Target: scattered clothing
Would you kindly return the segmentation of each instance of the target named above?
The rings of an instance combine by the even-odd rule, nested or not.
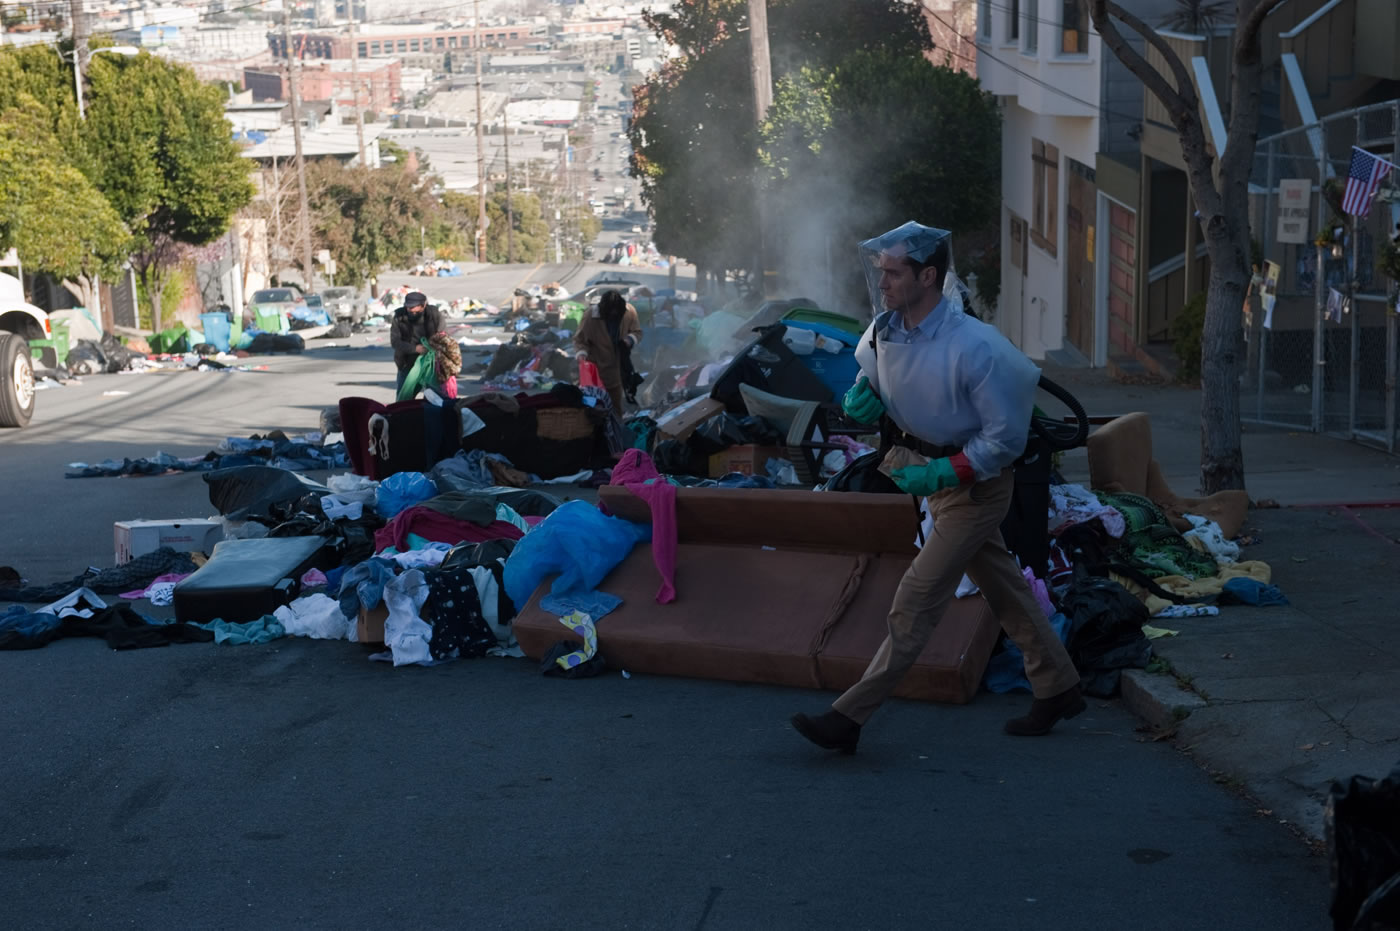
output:
[[[484,527],[456,520],[426,506],[413,506],[396,515],[389,523],[374,534],[376,548],[380,550],[391,546],[401,550],[409,549],[408,538],[410,534],[415,534],[428,540],[453,545],[466,542],[481,542],[497,538],[519,539],[525,535],[516,525],[497,520]]]
[[[428,665],[434,662],[429,647],[433,628],[419,616],[429,593],[427,581],[423,569],[410,569],[389,582],[384,589],[384,600],[389,612],[385,622],[384,642],[395,666],[415,664]]]
[[[548,594],[541,599],[540,608],[548,613],[563,616],[574,613],[588,614],[595,622],[601,619],[622,604],[622,599],[609,593],[594,590],[585,592],[567,592],[560,594]]]
[[[271,615],[267,615],[257,620],[243,623],[228,622],[218,619],[206,623],[194,625],[211,632],[216,645],[253,645],[266,643],[285,637],[287,633],[281,622]]]
[[[1237,601],[1244,604],[1263,606],[1289,605],[1289,600],[1279,588],[1255,578],[1243,577],[1235,577],[1223,583],[1221,601],[1228,604]]]
[[[120,598],[128,600],[138,600],[144,598],[150,601],[154,606],[167,606],[173,604],[173,592],[177,583],[189,575],[184,573],[168,573],[158,577],[145,588],[119,594]]]
[[[678,534],[676,515],[676,489],[660,475],[650,457],[643,451],[632,449],[626,451],[613,470],[611,483],[615,486],[623,486],[649,505],[652,516],[652,549],[654,562],[662,580],[656,598],[657,604],[669,604],[677,598],[674,583],[677,558]]]
[[[1170,604],[1161,610],[1153,614],[1153,618],[1170,618],[1219,616],[1219,608],[1213,605],[1197,604]]]
[[[486,624],[471,568],[426,572],[428,591],[425,607],[432,630],[429,642],[429,654],[435,660],[481,657],[497,645],[497,638]]]
[[[581,665],[593,658],[597,651],[597,639],[596,628],[592,618],[582,612],[574,612],[560,618],[560,623],[577,633],[584,639],[582,648],[560,656],[555,660],[555,664],[561,669],[567,670]]]
[[[301,586],[306,589],[327,587],[328,583],[328,578],[326,574],[320,570],[314,568],[309,570],[301,577]]]
[[[1144,624],[1141,629],[1145,637],[1150,640],[1154,640],[1178,635],[1179,631],[1171,629],[1159,628],[1149,625]]]
[[[122,565],[98,571],[91,571],[70,581],[46,586],[15,588],[0,588],[0,602],[47,603],[65,597],[77,588],[85,587],[99,594],[116,594],[149,585],[155,578],[168,573],[193,573],[197,567],[189,554],[178,552],[168,547],[163,547],[138,557]]]
[[[1207,518],[1187,513],[1185,517],[1192,525],[1192,529],[1183,533],[1183,537],[1213,557],[1219,565],[1229,565],[1237,561],[1242,553],[1239,545],[1225,538],[1220,526],[1215,522]]]
[[[168,624],[152,623],[123,602],[86,617],[76,615],[56,619],[59,623],[42,629],[30,621],[27,634],[14,627],[0,626],[0,649],[12,650],[41,648],[53,640],[65,637],[101,637],[112,649],[119,650],[166,646],[176,643],[208,642],[214,640],[214,634],[195,625],[177,622]]]
[[[339,602],[324,594],[317,593],[299,598],[289,604],[276,608],[273,616],[280,622],[288,636],[303,636],[315,639],[356,639],[356,624],[345,617]]]
[[[1068,527],[1097,520],[1111,537],[1117,538],[1122,537],[1125,531],[1124,517],[1118,510],[1101,502],[1094,493],[1077,484],[1061,484],[1050,486],[1051,504],[1051,514],[1048,524],[1050,536],[1057,536]]]

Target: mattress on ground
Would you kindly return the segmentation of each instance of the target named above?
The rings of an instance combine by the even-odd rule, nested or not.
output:
[[[609,666],[634,672],[817,688],[844,688],[857,680],[883,640],[888,607],[909,557],[762,548],[757,545],[679,544],[675,602],[659,606],[654,599],[659,582],[649,545],[638,546],[598,587],[623,599],[623,604],[597,623],[599,650]],[[974,696],[996,640],[997,624],[981,596],[956,600],[895,695],[964,704]],[[515,637],[528,656],[538,660],[558,641],[580,639],[538,606],[552,579],[542,584],[514,621]]]
[[[300,593],[300,579],[311,568],[326,570],[334,567],[339,559],[325,537],[317,536],[225,540],[216,545],[207,563],[174,587],[173,602],[178,621],[200,623],[221,619],[232,622],[253,621],[294,600]]]

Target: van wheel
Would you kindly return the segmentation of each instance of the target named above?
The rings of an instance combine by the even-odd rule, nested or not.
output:
[[[35,405],[35,382],[29,346],[26,340],[16,334],[0,333],[0,427],[22,427],[30,423]]]

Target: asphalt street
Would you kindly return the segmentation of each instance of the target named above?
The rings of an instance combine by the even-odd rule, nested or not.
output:
[[[874,719],[855,758],[831,757],[800,740],[785,723],[791,712],[820,710],[832,696],[811,691],[620,674],[577,682],[543,678],[528,660],[481,659],[422,669],[371,663],[362,645],[292,639],[254,648],[192,645],[118,653],[85,639],[0,655],[0,735],[8,800],[0,811],[0,890],[9,927],[596,928],[1303,929],[1326,928],[1327,866],[1284,826],[1212,779],[1167,742],[1152,741],[1118,703],[1099,701],[1048,739],[1008,739],[999,730],[1030,698],[983,695],[963,708],[895,701]],[[117,479],[64,479],[66,463],[155,454],[201,455],[227,436],[315,429],[319,411],[350,392],[388,401],[394,377],[386,341],[376,333],[296,355],[251,359],[266,371],[95,376],[42,393],[30,428],[0,433],[0,455],[9,481],[0,562],[43,584],[112,563],[112,522],[133,517],[207,516],[212,510],[199,474]],[[570,266],[509,269],[439,283],[483,292],[569,273]],[[578,286],[599,265],[574,271]]]

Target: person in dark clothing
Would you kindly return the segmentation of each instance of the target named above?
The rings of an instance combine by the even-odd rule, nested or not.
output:
[[[600,376],[612,400],[614,411],[622,418],[625,396],[636,387],[625,384],[624,358],[639,342],[642,334],[637,312],[617,290],[604,291],[597,305],[583,316],[574,339],[578,361],[591,361],[598,367]]]
[[[414,365],[418,357],[427,351],[422,341],[443,330],[440,312],[436,306],[428,305],[426,296],[421,292],[415,291],[406,294],[403,305],[394,312],[390,333],[390,341],[397,370],[396,390],[402,387],[408,372]]]

